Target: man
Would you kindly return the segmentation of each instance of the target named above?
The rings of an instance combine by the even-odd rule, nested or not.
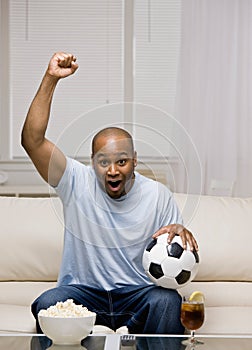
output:
[[[177,234],[181,236],[184,246],[189,244],[192,249],[198,249],[196,241],[191,233],[181,225],[182,221],[177,207],[169,190],[158,182],[145,178],[135,171],[137,159],[131,135],[125,130],[114,127],[103,129],[92,140],[92,166],[87,166],[67,157],[52,143],[45,136],[50,114],[50,108],[55,88],[59,80],[74,73],[77,69],[76,56],[63,52],[54,54],[50,61],[40,86],[27,114],[22,133],[22,144],[43,179],[55,188],[62,201],[64,209],[65,231],[64,249],[57,287],[42,294],[32,305],[32,310],[36,319],[40,309],[70,298],[77,304],[82,304],[97,314],[96,322],[116,330],[122,326],[127,326],[130,333],[183,333],[183,328],[180,322],[180,307],[181,299],[177,291],[160,288],[152,284],[144,272],[141,261],[144,248],[151,237],[155,238],[164,233],[169,233],[169,242]]]

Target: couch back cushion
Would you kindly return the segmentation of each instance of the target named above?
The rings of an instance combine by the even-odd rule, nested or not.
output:
[[[174,194],[175,198],[182,212],[184,223],[195,235],[199,244],[199,252],[201,261],[199,271],[196,277],[197,281],[252,281],[252,255],[251,251],[252,241],[252,198],[247,199],[209,196],[197,196],[181,194]],[[62,206],[59,198],[16,198],[0,197],[0,280],[5,281],[17,280],[28,281],[56,281],[61,259],[63,243],[63,223]]]
[[[239,198],[206,196],[197,196],[181,194],[175,194],[175,198],[182,212],[184,219],[184,223],[194,234],[197,238],[199,245],[199,252],[201,260],[199,271],[195,280],[204,281],[252,281],[252,255],[251,251],[252,243],[252,198]]]
[[[59,198],[24,198],[0,197],[0,267],[0,280],[5,281],[15,280],[42,281],[55,281],[57,278],[61,258],[63,242],[63,230],[62,207]]]

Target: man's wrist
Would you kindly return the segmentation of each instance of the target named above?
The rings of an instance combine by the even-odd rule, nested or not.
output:
[[[56,85],[57,83],[60,79],[61,78],[52,74],[47,70],[44,76],[44,79],[47,81],[52,83]]]

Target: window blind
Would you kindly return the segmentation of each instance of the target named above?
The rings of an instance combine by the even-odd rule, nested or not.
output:
[[[124,39],[123,34],[125,17],[123,0],[81,0],[63,1],[9,0],[9,37],[10,105],[10,113],[11,127],[10,134],[11,152],[14,159],[26,157],[20,143],[20,133],[29,106],[34,96],[52,54],[57,51],[73,52],[77,57],[80,67],[76,74],[60,82],[54,97],[47,137],[57,143],[66,154],[73,156],[89,156],[91,135],[99,128],[115,123],[121,125],[125,122],[122,102],[124,98],[123,84],[124,48]],[[135,125],[133,129],[139,155],[150,156],[171,155],[171,150],[166,136],[172,131],[173,125],[167,113],[174,113],[178,59],[180,46],[180,0],[134,0],[134,48],[133,52],[134,68],[134,83],[133,94],[137,107],[134,111],[133,121]]]
[[[48,64],[50,58],[54,52],[60,51],[71,52],[77,56],[79,68],[75,75],[67,78],[60,82],[56,90],[52,107],[50,122],[48,128],[47,137],[59,144],[65,153],[72,156],[89,155],[90,151],[89,144],[90,136],[95,130],[112,123],[124,121],[121,106],[107,108],[123,100],[123,36],[123,1],[115,0],[74,0],[70,2],[65,0],[57,1],[45,0],[41,1],[31,0],[9,0],[10,58],[10,89],[11,135],[12,153],[14,158],[26,156],[20,145],[20,133],[26,114]]]

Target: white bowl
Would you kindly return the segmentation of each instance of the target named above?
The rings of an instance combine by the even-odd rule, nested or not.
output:
[[[90,334],[93,329],[95,322],[97,314],[93,313],[87,316],[81,317],[57,317],[43,316],[39,315],[38,318],[41,329],[46,336],[52,340],[53,344],[80,344],[81,340],[85,338]]]

